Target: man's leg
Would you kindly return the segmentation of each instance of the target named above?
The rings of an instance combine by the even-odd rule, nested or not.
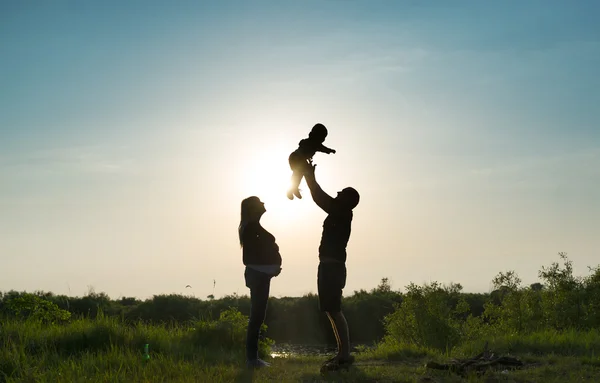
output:
[[[326,366],[332,363],[338,365],[346,364],[351,364],[353,360],[350,354],[350,346],[348,325],[346,319],[341,310],[342,290],[345,286],[346,276],[346,269],[344,263],[320,263],[318,274],[318,286],[319,298],[321,310],[325,312],[330,320],[337,344],[338,351],[336,356],[326,361]]]
[[[331,360],[333,360],[339,357],[341,348],[342,347],[340,338],[337,327],[334,320],[332,316],[329,312],[325,312],[331,324],[334,335],[336,339],[337,351],[337,353],[335,357],[331,358]]]
[[[334,312],[335,313],[327,312],[328,316],[332,325],[333,330],[335,334],[338,345],[338,353],[336,357],[343,360],[347,360],[350,359],[350,347],[349,330],[347,322],[345,317],[342,311]]]

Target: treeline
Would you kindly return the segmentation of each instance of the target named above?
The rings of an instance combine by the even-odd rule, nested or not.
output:
[[[199,320],[209,319],[214,320],[218,319],[221,313],[231,308],[237,309],[244,315],[250,315],[250,298],[246,295],[229,295],[219,299],[202,300],[194,297],[174,294],[168,295],[156,295],[144,301],[129,297],[112,299],[104,293],[91,292],[81,297],[72,297],[45,292],[28,293],[11,291],[0,295],[0,313],[14,316],[14,310],[10,309],[10,302],[20,302],[20,307],[24,306],[24,298],[29,299],[32,309],[43,310],[41,301],[51,302],[60,309],[70,312],[72,318],[86,317],[94,319],[100,314],[111,317],[117,317],[128,323],[144,322],[150,324],[192,324]],[[314,293],[299,297],[270,298],[266,321],[268,337],[279,343],[303,343],[319,344],[334,342],[328,319],[319,311],[318,298]],[[370,343],[381,340],[385,333],[383,318],[394,311],[395,307],[402,302],[403,294],[393,290],[385,277],[379,285],[369,291],[365,290],[356,291],[350,296],[343,298],[343,308],[351,327],[352,340],[359,343]],[[462,298],[469,302],[473,315],[481,315],[484,303],[489,299],[489,294],[461,294]],[[20,315],[27,316],[32,314],[28,310]]]
[[[144,301],[128,297],[112,299],[104,293],[91,292],[81,297],[72,297],[45,292],[30,293],[11,291],[0,295],[0,314],[7,316],[21,315],[23,317],[31,316],[36,309],[41,317],[48,316],[42,313],[52,309],[43,307],[45,301],[54,304],[57,308],[71,313],[70,318],[86,317],[94,319],[99,315],[119,318],[128,323],[144,322],[148,324],[191,325],[199,320],[217,320],[222,313],[231,308],[237,309],[244,315],[248,316],[250,312],[250,298],[246,295],[229,295],[219,299],[202,300],[194,297],[174,294],[168,295],[156,295]],[[301,297],[270,298],[266,321],[268,337],[280,343],[306,343],[320,344],[333,341],[329,321],[319,310],[317,294],[309,294]],[[357,291],[351,296],[344,298],[343,306],[349,322],[353,325],[352,332],[353,340],[362,343],[369,343],[381,339],[384,334],[383,318],[394,311],[395,305],[402,302],[402,294],[391,289],[387,280],[383,279],[379,286],[369,291]],[[473,305],[481,310],[484,300],[483,296],[473,295]],[[19,310],[14,309],[18,302]]]
[[[554,263],[539,270],[540,282],[524,287],[515,272],[501,272],[493,281],[496,290],[489,294],[463,293],[460,284],[442,285],[434,282],[423,286],[409,284],[403,293],[393,290],[385,277],[378,286],[369,291],[362,289],[343,299],[343,307],[350,326],[352,341],[356,343],[372,343],[385,338],[429,347],[442,348],[455,345],[462,340],[476,338],[491,329],[518,334],[546,329],[587,329],[600,328],[600,268],[589,268],[590,276],[575,278],[571,262],[564,253],[559,253],[562,263]],[[82,297],[71,297],[42,292],[32,294],[12,291],[0,295],[0,316],[23,318],[37,317],[42,320],[58,322],[80,317],[95,318],[100,315],[118,318],[126,323],[140,323],[192,326],[200,320],[215,320],[231,307],[246,315],[250,312],[249,296],[228,295],[220,299],[203,300],[183,295],[158,295],[143,301],[133,298],[110,299],[106,294],[91,292]],[[266,321],[268,337],[280,343],[334,343],[328,320],[319,310],[317,295],[307,295],[302,297],[270,298]]]

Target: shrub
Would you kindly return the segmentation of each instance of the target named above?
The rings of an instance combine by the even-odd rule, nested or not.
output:
[[[11,298],[6,304],[7,314],[21,320],[38,320],[47,323],[55,323],[67,321],[71,316],[70,312],[59,308],[56,304],[35,295],[26,293],[16,297]]]
[[[192,338],[194,342],[202,347],[210,349],[227,350],[227,351],[236,349],[243,350],[245,345],[248,322],[248,317],[239,312],[236,308],[231,308],[222,312],[218,320],[209,319],[197,321],[195,327],[192,331]],[[271,339],[263,337],[259,342],[259,354],[264,356],[270,352],[270,346],[274,343]],[[264,323],[261,328],[262,334],[268,329]]]
[[[458,295],[462,288],[458,283],[445,287],[436,282],[422,286],[418,286],[412,283],[406,287],[407,291],[404,295],[402,303],[398,305],[396,311],[385,317],[386,335],[387,340],[402,343],[441,350],[451,349],[461,340],[462,324],[459,318],[461,314],[468,310],[468,304],[462,300],[454,307],[451,303]]]

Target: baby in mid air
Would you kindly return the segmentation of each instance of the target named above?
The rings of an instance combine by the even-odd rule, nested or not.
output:
[[[309,134],[308,138],[302,139],[299,143],[298,149],[291,153],[289,157],[289,163],[290,167],[293,172],[291,179],[291,186],[287,193],[288,198],[292,200],[295,196],[300,199],[302,198],[299,190],[299,186],[303,177],[303,173],[304,165],[314,156],[316,152],[331,153],[336,153],[336,151],[323,145],[324,140],[327,136],[328,132],[325,126],[320,123],[316,123]]]

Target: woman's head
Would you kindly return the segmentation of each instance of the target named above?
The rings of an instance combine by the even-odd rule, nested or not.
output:
[[[262,215],[266,210],[263,203],[257,196],[252,196],[245,199],[241,202],[241,222],[258,221]]]
[[[243,200],[241,204],[241,216],[240,223],[238,228],[238,232],[239,236],[240,246],[243,246],[243,236],[244,230],[247,224],[254,221],[258,222],[266,210],[263,202],[259,198],[255,196],[251,196]]]

